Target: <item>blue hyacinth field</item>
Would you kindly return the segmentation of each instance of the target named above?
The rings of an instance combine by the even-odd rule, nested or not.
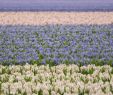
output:
[[[0,26],[0,57],[1,55],[0,61],[4,64],[18,64],[34,62],[34,64],[50,64],[48,63],[57,64],[65,63],[69,64],[72,63],[79,64],[77,63],[86,64],[90,63],[93,61],[97,61],[103,64],[105,64],[113,62],[113,25],[59,25],[31,26],[22,26],[20,25],[14,26],[8,25],[10,26]]]

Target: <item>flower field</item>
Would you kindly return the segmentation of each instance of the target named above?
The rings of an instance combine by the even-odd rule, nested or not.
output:
[[[61,12],[63,13],[57,12],[10,12],[0,12],[0,95],[113,95],[113,12],[86,12],[88,13],[82,12],[79,13],[75,12]]]
[[[105,64],[112,64],[113,52],[113,25],[85,25],[87,26],[79,25],[55,25],[35,26],[23,26],[19,25],[21,26],[2,26],[0,29],[0,57],[1,55],[0,61],[4,64],[18,64],[29,62],[27,63],[40,64],[54,64],[56,65],[60,63],[67,63],[65,64],[72,63],[76,64],[79,63],[83,64],[94,63],[99,63],[100,65]]]
[[[113,67],[109,66],[110,65],[98,66],[92,65],[84,66],[72,65],[66,65],[64,64],[56,66],[43,65],[39,66],[35,65],[27,65],[29,64],[22,66],[21,65],[5,66],[0,65],[0,75],[1,73],[0,80],[0,91],[1,95],[113,95]]]

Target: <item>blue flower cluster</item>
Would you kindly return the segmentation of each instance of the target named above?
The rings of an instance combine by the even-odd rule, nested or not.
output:
[[[0,62],[4,62],[11,63],[15,62],[19,63],[24,62],[28,62],[32,60],[39,60],[41,64],[46,64],[47,60],[51,60],[52,61],[56,64],[65,62],[66,61],[78,63],[76,62],[83,62],[81,63],[89,62],[93,59],[98,59],[106,61],[107,60],[112,60],[113,58],[113,25],[54,25],[34,26],[18,26],[20,25],[14,26],[9,26],[5,25],[7,26],[0,26]]]

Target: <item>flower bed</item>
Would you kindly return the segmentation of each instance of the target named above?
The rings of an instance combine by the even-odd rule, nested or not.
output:
[[[113,36],[113,32],[112,15],[113,13],[98,13],[94,12],[88,13],[49,13],[51,12],[45,13],[23,13],[25,12],[19,13],[11,13],[0,13],[0,24],[1,22],[0,29],[0,95],[113,95]]]
[[[28,65],[28,64],[23,66],[19,65],[14,65],[6,66],[0,65],[0,95],[113,95],[113,67],[109,66],[110,65],[98,66],[93,65],[81,66],[81,67],[77,65],[66,65],[64,64],[55,66],[43,65],[39,66],[35,65]]]
[[[84,64],[91,63],[96,63],[103,64],[108,63],[112,64],[113,52],[113,25],[55,25],[35,26],[24,26],[20,25],[14,26],[8,25],[10,26],[5,25],[7,26],[1,26],[0,29],[0,62],[4,64],[6,63],[9,64],[24,63],[29,62],[35,64],[52,64],[67,63],[65,64],[72,63],[80,63]]]

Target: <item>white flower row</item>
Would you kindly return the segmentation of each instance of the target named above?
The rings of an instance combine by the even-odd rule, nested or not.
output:
[[[110,65],[98,66],[93,65],[83,66],[79,67],[78,65],[73,65],[75,64],[69,65],[67,65],[63,64],[55,66],[49,67],[49,65],[43,65],[39,66],[35,65],[27,65],[29,64],[22,66],[19,65],[7,66],[0,65],[0,95],[23,95],[79,95],[77,94],[84,95],[113,95],[113,67],[109,66]]]

